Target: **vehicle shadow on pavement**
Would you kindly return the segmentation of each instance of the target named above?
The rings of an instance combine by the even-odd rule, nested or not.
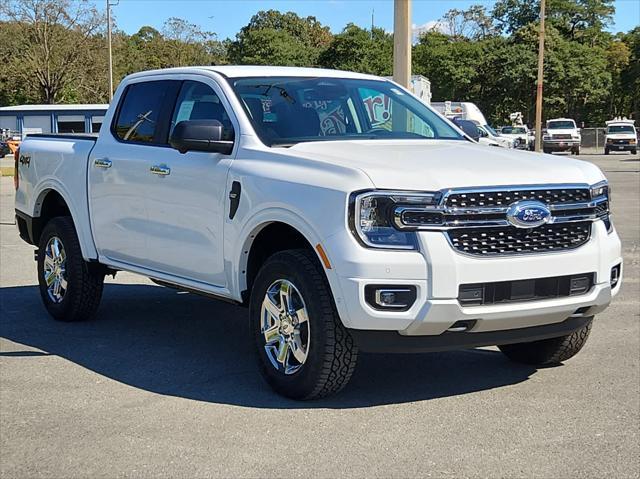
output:
[[[9,356],[23,360],[42,354],[59,356],[119,382],[156,393],[202,401],[250,407],[299,409],[312,408],[356,408],[453,396],[515,384],[526,380],[535,372],[535,368],[511,363],[497,351],[485,350],[403,355],[361,354],[355,374],[347,388],[336,396],[313,402],[296,402],[277,396],[260,378],[250,342],[246,309],[194,295],[149,285],[121,285],[107,284],[96,320],[79,323],[63,323],[52,320],[42,306],[37,286],[0,287],[0,336],[16,343],[38,349],[43,352],[0,352],[0,357]]]

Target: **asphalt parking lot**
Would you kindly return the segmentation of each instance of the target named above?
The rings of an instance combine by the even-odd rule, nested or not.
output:
[[[617,155],[582,155],[602,167],[612,184],[614,221],[623,241],[625,268],[624,286],[612,306],[597,318],[588,343],[579,355],[558,368],[540,369],[510,363],[496,349],[414,355],[362,355],[351,385],[339,396],[316,402],[298,403],[276,396],[261,380],[252,359],[245,309],[159,287],[143,278],[123,273],[108,282],[97,320],[79,324],[56,323],[47,316],[38,296],[33,249],[19,239],[13,221],[12,178],[0,178],[0,474],[1,478],[48,477],[516,477],[640,477],[640,250],[640,157]]]

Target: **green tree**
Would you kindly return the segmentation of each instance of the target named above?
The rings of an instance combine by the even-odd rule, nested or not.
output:
[[[248,25],[244,26],[236,36],[236,40],[229,46],[229,56],[232,63],[243,64],[263,64],[305,66],[317,66],[320,54],[329,44],[332,37],[329,28],[322,25],[316,18],[311,16],[303,18],[292,12],[283,13],[273,10],[259,12],[252,17]]]
[[[323,67],[368,73],[378,75],[387,76],[392,74],[393,52],[393,37],[380,28],[373,28],[373,30],[366,30],[353,24],[348,24],[341,33],[335,35],[329,47],[320,55],[319,62]]]
[[[603,30],[611,24],[614,12],[613,0],[546,0],[546,15],[548,24],[556,29],[562,35],[573,40],[579,40],[585,43],[595,44],[607,35]],[[540,4],[539,0],[498,0],[495,4],[491,14],[503,32],[511,34],[539,20]]]

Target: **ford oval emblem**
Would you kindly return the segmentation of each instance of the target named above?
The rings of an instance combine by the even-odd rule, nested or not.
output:
[[[507,220],[514,226],[520,228],[534,228],[543,225],[550,221],[551,217],[551,212],[546,205],[538,201],[532,201],[527,200],[514,203],[509,206],[506,215]]]

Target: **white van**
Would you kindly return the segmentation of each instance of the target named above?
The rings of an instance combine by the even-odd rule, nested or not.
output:
[[[459,118],[472,121],[478,125],[481,137],[480,140],[481,143],[510,148],[514,148],[515,144],[514,140],[510,138],[500,136],[488,123],[482,112],[474,103],[468,102],[460,102],[447,101],[443,102],[432,102],[430,106],[449,119],[455,118]]]

